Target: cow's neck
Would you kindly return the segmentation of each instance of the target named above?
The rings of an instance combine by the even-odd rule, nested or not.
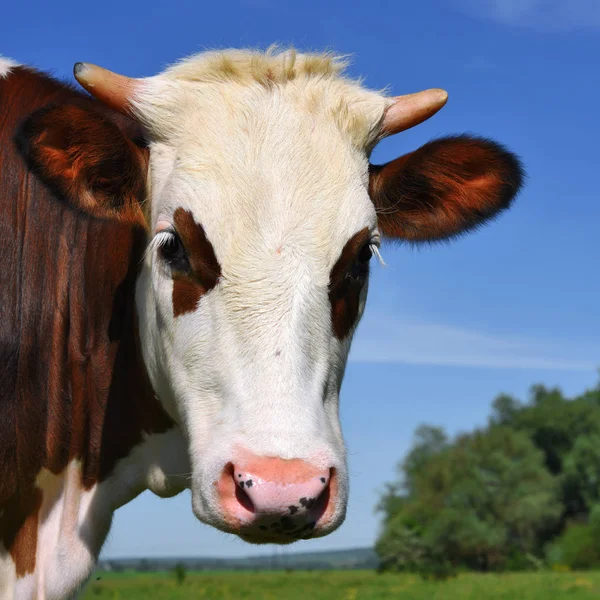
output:
[[[114,510],[130,501],[143,490],[148,489],[162,496],[171,496],[182,490],[187,480],[186,449],[179,429],[174,427],[163,433],[149,434],[145,440],[134,448],[129,456],[119,461],[110,476],[86,489],[82,487],[83,462],[74,458],[61,473],[55,474],[44,468],[36,478],[35,511],[31,512],[26,518],[11,552],[0,558],[0,598],[67,598],[88,579],[95,565],[100,550],[110,528]]]
[[[75,213],[54,200],[44,204],[44,191],[32,175],[26,175],[31,192],[45,218],[23,219],[23,229],[15,228],[14,235],[22,265],[14,265],[14,273],[28,273],[14,296],[8,299],[17,307],[8,317],[7,330],[15,341],[14,364],[6,365],[8,395],[2,397],[2,418],[13,424],[3,441],[5,451],[0,460],[0,598],[64,598],[85,581],[90,574],[109,529],[113,511],[146,489],[167,497],[186,487],[189,471],[186,448],[180,430],[163,409],[150,386],[139,349],[133,291],[144,243],[144,234],[127,226],[90,219]],[[32,267],[31,256],[46,258],[40,268]],[[30,206],[15,207],[25,213]]]

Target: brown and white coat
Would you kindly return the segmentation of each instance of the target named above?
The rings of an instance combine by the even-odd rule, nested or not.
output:
[[[378,140],[424,120],[445,104],[445,94],[436,90],[394,99],[365,89],[343,76],[341,62],[329,56],[228,51],[193,56],[153,78],[135,82],[85,64],[76,67],[77,78],[101,103],[45,75],[4,61],[0,68],[0,307],[0,598],[65,598],[87,580],[106,536],[114,510],[147,488],[165,497],[191,486],[193,510],[200,520],[252,542],[285,542],[330,533],[344,520],[348,486],[344,445],[338,417],[339,392],[352,336],[365,306],[370,258],[383,235],[415,242],[450,237],[477,226],[509,206],[522,182],[519,160],[492,141],[462,136],[437,140],[384,166],[369,165],[369,154]]]

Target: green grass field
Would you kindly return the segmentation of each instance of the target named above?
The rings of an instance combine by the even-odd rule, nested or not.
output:
[[[496,575],[464,574],[445,582],[430,582],[411,575],[380,575],[367,571],[259,572],[216,572],[188,573],[184,582],[179,586],[172,573],[130,573],[114,574],[100,573],[93,578],[83,596],[85,600],[104,598],[135,600],[139,599],[178,600],[188,599],[316,600],[334,599],[347,600],[375,600],[396,598],[410,600],[554,600],[558,599],[589,600],[600,598],[600,573],[517,573]]]

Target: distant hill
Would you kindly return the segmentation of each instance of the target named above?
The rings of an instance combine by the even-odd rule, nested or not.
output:
[[[345,550],[313,552],[228,559],[201,557],[139,558],[104,559],[99,562],[99,569],[109,571],[135,570],[144,571],[155,571],[172,569],[176,564],[181,564],[190,570],[247,570],[286,569],[307,570],[348,569],[375,569],[379,563],[377,556],[372,548],[358,548]]]

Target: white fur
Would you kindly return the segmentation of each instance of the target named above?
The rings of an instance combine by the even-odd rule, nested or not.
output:
[[[44,469],[38,475],[36,485],[42,492],[42,503],[39,514],[39,521],[35,572],[17,580],[16,595],[17,599],[43,598],[47,600],[64,598],[84,583],[92,569],[95,561],[94,548],[89,546],[81,530],[89,531],[88,520],[94,517],[92,507],[96,491],[95,487],[88,491],[83,490],[81,484],[81,464],[74,459],[62,473],[55,475]],[[110,517],[105,524],[106,529],[110,522]]]
[[[10,554],[6,550],[2,543],[0,543],[0,600],[15,600],[14,588],[16,581],[16,575],[15,566]]]
[[[72,596],[89,578],[110,527],[114,510],[128,502],[146,488],[161,496],[172,496],[188,486],[189,464],[184,440],[178,427],[164,433],[147,436],[142,444],[138,445],[127,458],[120,461],[112,475],[106,480],[88,490],[84,489],[81,482],[81,463],[77,460],[72,461],[62,473],[55,475],[44,469],[38,474],[36,485],[43,493],[39,519],[35,572],[16,580],[14,564],[9,554],[0,547],[0,599],[28,600],[33,599],[58,600]]]
[[[13,68],[20,66],[16,62],[8,58],[0,56],[0,79],[7,77],[10,73]]]
[[[368,193],[368,155],[389,99],[343,77],[341,63],[330,56],[229,51],[195,56],[144,82],[133,99],[136,114],[150,134],[150,228],[154,232],[157,222],[173,224],[173,212],[180,207],[191,212],[207,233],[223,271],[219,286],[202,298],[196,311],[173,318],[173,278],[155,250],[164,242],[164,233],[152,242],[137,285],[137,300],[144,357],[156,392],[188,437],[193,475],[192,492],[194,511],[201,520],[226,530],[214,486],[227,462],[235,460],[240,446],[258,455],[305,459],[323,468],[335,467],[340,481],[337,510],[326,532],[338,526],[344,518],[347,492],[345,450],[338,417],[338,395],[352,335],[339,342],[332,333],[328,288],[330,272],[348,239],[365,227],[371,231],[373,244],[377,244],[376,214]]]

